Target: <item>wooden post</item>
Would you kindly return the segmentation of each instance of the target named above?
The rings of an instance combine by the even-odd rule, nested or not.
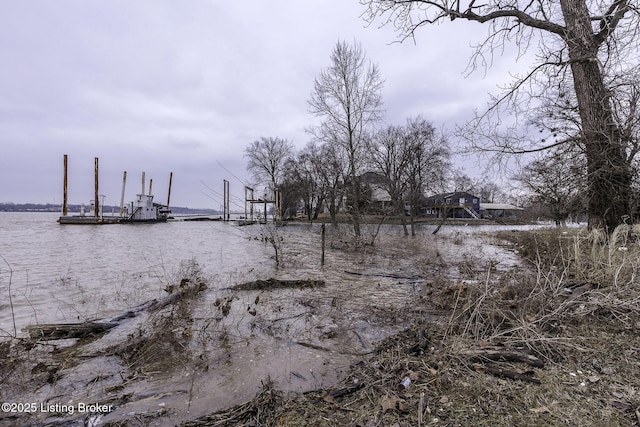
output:
[[[172,186],[172,177],[173,173],[171,172],[170,171],[169,184],[167,199],[167,206],[166,204],[167,210],[168,210],[170,206],[171,186]]]
[[[322,242],[321,259],[321,265],[323,266],[325,263],[325,236],[326,232],[325,228],[325,224],[323,222],[321,229]]]
[[[63,197],[62,216],[67,216],[68,210],[68,157],[66,153],[64,156],[64,164],[63,187]]]
[[[230,217],[229,208],[229,183],[227,180],[223,180],[223,220],[225,221],[229,221]]]
[[[120,211],[119,216],[122,216],[124,211],[124,198],[125,194],[126,182],[127,173],[128,172],[124,171],[123,176],[123,180],[121,196],[120,205]]]
[[[254,189],[252,188],[250,188],[250,195],[251,199],[250,208],[250,215],[251,221],[252,223],[255,219],[254,218],[254,202],[253,204],[254,198]]]
[[[94,180],[95,193],[94,198],[94,214],[95,218],[99,218],[99,178],[98,180],[99,172],[98,160],[97,156],[94,160],[94,175],[95,173]]]

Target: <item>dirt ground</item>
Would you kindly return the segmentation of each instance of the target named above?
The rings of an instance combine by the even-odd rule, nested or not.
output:
[[[155,425],[208,426],[488,426],[539,425],[640,426],[640,286],[637,281],[640,264],[640,241],[636,230],[627,226],[608,237],[576,230],[508,231],[485,236],[486,241],[518,254],[523,265],[506,271],[468,258],[457,265],[458,277],[434,273],[434,265],[423,266],[422,270],[432,272],[405,304],[363,308],[359,316],[368,315],[366,326],[349,335],[349,343],[338,328],[326,328],[317,332],[317,339],[292,342],[292,348],[331,354],[330,343],[342,344],[350,364],[319,387],[303,391],[281,389],[277,380],[265,375],[256,393],[221,409],[205,411],[202,407],[176,416],[157,399],[180,398],[191,402],[195,377],[206,375],[212,364],[201,357],[212,350],[197,343],[206,327],[192,305],[207,284],[193,265],[181,282],[173,285],[166,299],[129,314],[132,320],[106,335],[54,342],[41,342],[23,338],[7,339],[0,344],[0,401],[27,404],[38,401],[52,401],[59,392],[71,406],[82,399],[99,406],[93,411],[70,413],[69,408],[39,408],[29,411],[22,407],[0,413],[0,426],[29,425],[151,426]],[[238,288],[212,302],[211,324],[223,324],[240,306],[246,313],[248,334],[266,326],[257,321],[269,288],[297,287],[309,292],[333,292],[318,280],[268,280],[238,284]],[[176,366],[188,373],[184,383],[191,386],[133,395],[128,387]],[[365,329],[389,324],[404,326],[370,347]],[[324,306],[314,299],[297,302],[306,309],[343,314],[335,297]],[[218,327],[215,337],[218,350],[234,346],[232,330]],[[389,274],[388,281],[409,280],[415,272]],[[239,298],[232,293],[257,290],[263,293]],[[335,250],[385,250],[344,246]],[[277,331],[279,339],[290,336],[284,331]]]

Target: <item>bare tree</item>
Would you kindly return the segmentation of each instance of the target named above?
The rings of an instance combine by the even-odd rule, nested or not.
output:
[[[499,184],[493,181],[491,176],[486,172],[474,179],[465,174],[463,170],[460,169],[453,172],[452,181],[452,188],[454,192],[464,192],[472,194],[479,197],[481,203],[494,203],[498,200],[503,202],[509,198],[509,197],[504,188],[505,183]]]
[[[399,126],[390,126],[378,131],[370,141],[371,145],[369,148],[369,160],[373,172],[383,177],[383,187],[389,195],[391,202],[391,213],[400,216],[405,235],[408,235],[408,231],[405,218],[404,209],[404,198],[407,188],[406,171],[410,158],[410,153],[407,149],[404,127]]]
[[[584,164],[583,158],[577,150],[572,150],[568,152],[557,149],[549,152],[528,164],[515,178],[532,194],[530,202],[541,204],[558,226],[564,226],[568,216],[584,212],[585,207],[584,199],[587,189],[585,183],[586,168]]]
[[[449,151],[446,141],[438,135],[432,124],[420,116],[408,118],[405,126],[390,126],[378,132],[374,137],[369,151],[370,161],[374,172],[384,177],[385,189],[389,194],[394,212],[401,215],[401,220],[405,235],[409,234],[406,223],[404,203],[408,203],[410,208],[411,228],[411,233],[415,234],[415,218],[421,208],[421,204],[425,196],[425,192],[442,186],[447,179],[449,166]]]
[[[295,158],[290,159],[286,164],[286,169],[283,187],[287,188],[291,194],[288,204],[297,208],[297,205],[301,200],[303,205],[305,214],[308,220],[316,219],[322,202],[322,194],[319,188],[320,180],[316,166],[315,155],[320,160],[317,147],[312,143],[296,154]]]
[[[458,169],[453,174],[451,183],[453,188],[453,192],[457,192],[476,193],[476,183],[465,173],[462,170]]]
[[[610,89],[607,85],[604,71],[608,66],[624,71],[626,60],[636,56],[640,14],[636,2],[627,0],[541,0],[528,2],[492,0],[476,4],[475,0],[361,0],[368,8],[367,19],[371,21],[381,17],[387,22],[392,22],[404,38],[411,37],[421,26],[462,19],[489,25],[489,36],[478,46],[473,62],[512,41],[521,49],[527,49],[534,36],[542,35],[538,55],[539,61],[529,74],[515,82],[506,95],[496,98],[494,106],[506,100],[516,101],[518,90],[527,85],[540,87],[543,92],[570,77],[579,115],[580,133],[568,141],[583,145],[587,166],[589,227],[606,228],[610,232],[629,215],[632,173],[626,158],[624,136],[614,116]],[[515,153],[525,151],[514,149],[509,134],[493,139],[493,149]],[[540,150],[559,145],[567,141],[542,143],[531,149]],[[542,75],[547,77],[546,81],[535,78]]]
[[[337,217],[343,204],[343,199],[345,195],[344,177],[347,175],[348,168],[345,160],[338,151],[338,147],[334,144],[327,143],[317,147],[311,152],[311,162],[313,163],[315,172],[319,180],[319,190],[321,194],[321,198],[327,206],[333,226],[338,226]]]
[[[314,82],[314,87],[308,104],[311,113],[321,118],[320,125],[309,130],[318,141],[337,145],[347,160],[348,168],[346,179],[348,183],[350,204],[349,208],[356,237],[360,237],[360,184],[358,178],[366,134],[381,117],[382,113],[381,91],[383,83],[377,66],[368,61],[359,43],[349,44],[339,40],[331,55],[331,65],[320,73]]]
[[[245,149],[245,157],[248,158],[247,170],[251,172],[255,181],[260,184],[264,185],[268,191],[272,192],[277,189],[282,180],[285,171],[284,166],[289,159],[293,157],[294,150],[292,144],[285,139],[268,137],[262,137],[259,141],[255,141]]]
[[[443,187],[448,179],[449,160],[450,154],[446,141],[443,137],[438,135],[432,124],[420,116],[407,119],[405,131],[405,142],[409,160],[405,169],[407,192],[407,199],[409,203],[411,234],[415,236],[415,219],[422,206],[427,191],[434,191]]]

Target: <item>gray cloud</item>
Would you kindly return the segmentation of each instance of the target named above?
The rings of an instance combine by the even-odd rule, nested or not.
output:
[[[314,79],[329,62],[330,52],[338,39],[360,41],[369,58],[379,65],[385,82],[384,97],[387,123],[402,123],[409,115],[422,114],[439,126],[451,126],[470,117],[473,109],[482,107],[498,82],[505,82],[514,60],[506,54],[489,73],[491,80],[478,73],[466,78],[462,75],[471,53],[470,42],[483,37],[483,28],[454,25],[425,28],[414,42],[396,43],[392,28],[367,27],[360,17],[363,8],[355,1],[337,0],[214,2],[182,2],[159,0],[93,2],[67,0],[2,2],[0,6],[0,94],[0,202],[60,202],[62,197],[62,156],[70,155],[70,202],[87,202],[92,196],[93,157],[100,157],[101,190],[113,204],[119,199],[122,171],[127,170],[131,180],[128,199],[138,190],[137,176],[146,171],[162,201],[169,172],[174,171],[173,205],[197,207],[218,207],[201,181],[214,188],[221,187],[223,178],[231,180],[232,190],[241,195],[241,184],[232,175],[245,179],[244,146],[264,135],[286,138],[301,148],[309,139],[303,130],[316,120],[306,110]]]

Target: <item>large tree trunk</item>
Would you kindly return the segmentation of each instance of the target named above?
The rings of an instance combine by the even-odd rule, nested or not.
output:
[[[626,162],[626,157],[619,130],[614,120],[609,93],[606,89],[597,56],[599,45],[593,33],[588,9],[584,0],[560,0],[566,26],[566,39],[582,126],[582,135],[586,152],[589,191],[588,214],[590,228],[605,228],[610,234],[616,226],[624,222],[630,212],[631,180],[631,171]]]

